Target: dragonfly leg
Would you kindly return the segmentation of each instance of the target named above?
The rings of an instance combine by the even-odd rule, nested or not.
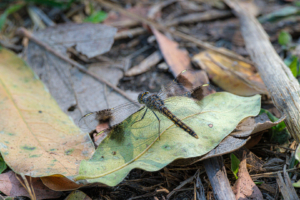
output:
[[[159,136],[159,140],[160,138],[160,121],[161,121],[158,117],[155,112],[151,110],[156,117],[159,122],[158,132]]]
[[[141,119],[134,122],[132,125],[144,119],[145,116],[148,110],[148,108],[146,108],[146,110],[143,115]]]

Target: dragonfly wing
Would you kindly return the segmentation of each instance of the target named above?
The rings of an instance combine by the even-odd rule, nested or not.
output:
[[[189,70],[184,70],[168,85],[167,86],[162,88],[160,92],[157,94],[164,100],[165,100],[170,97],[175,96],[184,96],[196,99],[196,100],[200,100],[204,97],[203,93],[206,89],[202,88],[208,86],[208,80],[205,80],[201,71]],[[204,83],[200,81],[204,79],[205,83]]]
[[[141,108],[136,105],[137,104],[131,103],[127,103],[129,104],[123,104],[117,107],[109,109],[99,110],[101,111],[92,112],[87,114],[82,117],[79,123],[80,128],[81,128],[85,131],[90,131],[95,130],[98,125],[101,124],[107,123],[108,127],[108,128],[105,129],[109,129],[119,124],[123,121],[128,117],[139,110]]]

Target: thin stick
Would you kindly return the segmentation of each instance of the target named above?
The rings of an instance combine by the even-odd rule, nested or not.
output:
[[[231,58],[245,62],[249,64],[253,64],[252,62],[247,59],[246,59],[241,56],[232,53],[228,51],[223,51],[218,48],[217,48],[210,44],[202,41],[198,39],[183,33],[175,30],[172,30],[163,25],[162,25],[151,20],[135,14],[126,10],[119,6],[115,4],[108,2],[104,0],[96,0],[100,3],[105,6],[109,8],[117,11],[133,19],[153,27],[156,29],[172,34],[185,40],[196,44],[201,47],[205,49],[208,49],[214,51]]]
[[[279,173],[283,173],[284,171],[282,170],[280,171],[271,172],[256,174],[250,175],[252,179],[256,179],[264,177],[268,177],[269,178],[273,177],[277,177],[278,172]],[[297,168],[293,168],[285,170],[288,172],[292,172],[300,170]]]
[[[123,96],[130,101],[134,103],[139,106],[136,102],[137,101],[132,100],[125,92],[113,85],[109,82],[97,76],[86,70],[84,66],[71,59],[60,54],[49,46],[38,39],[30,32],[26,29],[22,27],[20,28],[19,28],[17,32],[22,35],[28,38],[33,41],[37,44],[41,46],[54,55],[67,62],[71,64],[81,71],[82,72],[107,85],[114,90]]]

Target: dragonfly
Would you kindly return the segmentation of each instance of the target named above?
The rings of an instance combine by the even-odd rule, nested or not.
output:
[[[141,122],[144,118],[147,112],[152,112],[156,118],[158,122],[158,134],[160,134],[160,124],[161,120],[156,113],[160,113],[166,117],[173,122],[176,126],[180,128],[193,137],[198,139],[198,135],[190,127],[177,117],[169,110],[165,104],[171,97],[178,96],[188,97],[198,101],[202,100],[205,95],[211,93],[211,87],[207,84],[202,84],[195,87],[194,86],[193,82],[200,81],[199,73],[197,77],[197,71],[189,70],[184,70],[168,85],[162,88],[158,93],[150,93],[149,91],[145,91],[139,94],[137,101],[138,102],[134,103],[132,102],[120,105],[116,107],[93,112],[87,114],[82,117],[79,123],[80,128],[87,127],[91,130],[95,130],[96,126],[103,123],[108,123],[108,128],[101,131],[97,134],[109,135],[108,134],[119,127],[125,119],[135,113],[142,112],[141,114],[141,118],[136,120],[133,124]],[[139,107],[135,104],[138,103],[142,106]],[[195,78],[192,81],[190,77]]]

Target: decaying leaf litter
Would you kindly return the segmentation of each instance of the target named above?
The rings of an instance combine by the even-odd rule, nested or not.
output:
[[[91,1],[75,2],[68,4],[51,2],[47,5],[25,3],[5,5],[1,19],[3,27],[0,37],[1,49],[2,114],[15,118],[2,117],[1,153],[3,158],[3,177],[13,176],[12,170],[22,176],[15,180],[8,180],[14,186],[19,179],[29,193],[0,189],[7,196],[35,196],[39,199],[48,198],[65,198],[72,191],[93,182],[105,184],[100,187],[91,186],[87,189],[80,189],[92,198],[129,199],[157,199],[210,198],[231,199],[239,197],[265,199],[276,198],[280,196],[296,198],[297,186],[297,141],[292,139],[283,122],[285,116],[279,114],[271,100],[263,81],[259,76],[245,47],[243,37],[239,31],[239,23],[222,1],[208,2],[180,1],[148,2],[144,3],[132,2],[126,5],[121,2],[117,5],[100,1]],[[188,78],[192,84],[203,84],[209,81],[228,92],[246,97],[248,107],[239,109],[238,97],[228,93],[214,93],[204,98],[203,102],[208,102],[208,109],[212,99],[218,100],[217,95],[226,103],[212,109],[208,113],[215,113],[220,122],[212,121],[213,128],[233,126],[226,131],[207,132],[210,143],[208,149],[200,154],[193,146],[198,143],[174,126],[167,119],[163,126],[170,126],[160,137],[148,135],[149,144],[141,142],[131,147],[111,145],[109,138],[104,139],[94,154],[93,140],[97,145],[95,135],[81,132],[72,123],[88,112],[116,106],[136,98],[139,92],[146,90],[156,92],[183,70],[193,68],[197,71],[197,81],[192,73]],[[281,5],[276,2],[267,5],[263,2],[247,5],[252,14],[260,14],[260,19],[275,49],[297,78],[299,68],[298,64],[297,37],[297,4],[289,3]],[[241,162],[237,181],[231,170],[233,152]],[[251,98],[257,102],[260,98],[255,94],[262,94],[262,108],[259,115],[259,106],[250,107]],[[25,27],[33,33],[32,38],[20,31],[18,36],[16,30],[20,27]],[[17,52],[27,62],[28,66],[20,59],[6,48]],[[29,177],[41,177],[42,182],[34,184]],[[42,183],[50,189],[66,192],[49,194],[49,189],[42,187]],[[240,116],[236,123],[227,114]],[[202,122],[210,118],[201,114],[202,108],[199,116]],[[221,174],[218,182],[213,178],[216,173]],[[77,191],[78,198],[89,198]],[[185,154],[172,153],[176,148]],[[62,59],[52,54],[53,52],[68,59]],[[174,102],[174,111],[181,106]],[[216,132],[224,134],[217,139]],[[199,131],[203,132],[203,126],[198,125]],[[101,164],[104,157],[108,164]],[[2,182],[1,188],[8,184]],[[230,185],[236,187],[232,192]],[[200,146],[201,152],[206,148]],[[253,183],[258,186],[254,190]],[[20,19],[27,19],[26,23]],[[5,162],[8,167],[5,171]]]

